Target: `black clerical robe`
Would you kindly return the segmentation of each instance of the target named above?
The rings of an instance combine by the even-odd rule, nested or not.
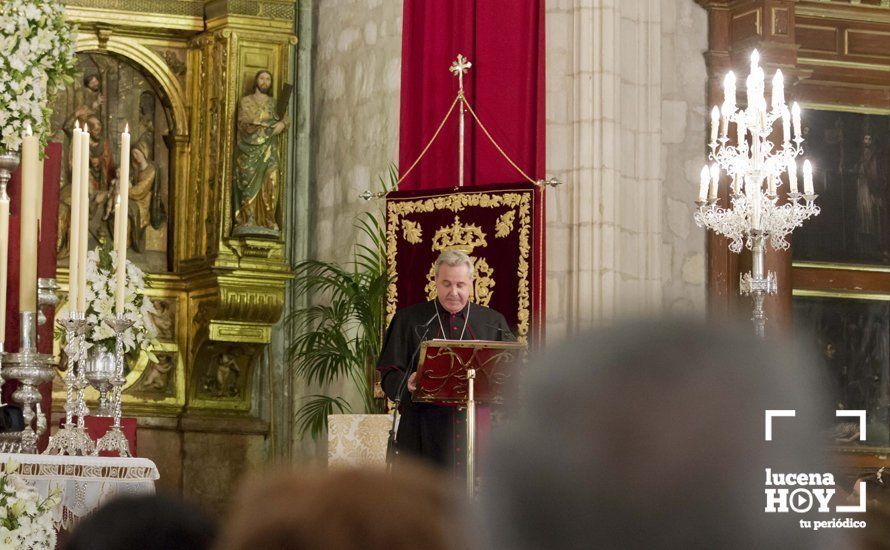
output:
[[[382,352],[377,364],[383,390],[390,399],[395,400],[400,385],[404,386],[397,437],[397,447],[401,455],[409,454],[429,460],[446,468],[454,468],[457,473],[463,468],[465,416],[452,407],[412,402],[406,384],[401,384],[407,372],[413,372],[417,364],[420,344],[424,340],[439,338],[458,340],[514,340],[513,336],[503,315],[492,309],[471,303],[459,312],[452,314],[435,301],[427,301],[410,306],[398,311],[393,318],[387,332]]]

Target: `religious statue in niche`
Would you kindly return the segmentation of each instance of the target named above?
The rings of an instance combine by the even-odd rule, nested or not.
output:
[[[147,73],[133,63],[112,55],[91,52],[77,54],[77,62],[82,76],[60,93],[53,108],[52,139],[62,142],[67,160],[62,170],[59,219],[60,228],[57,246],[60,262],[68,256],[68,229],[70,222],[71,140],[75,124],[90,131],[89,195],[90,201],[89,248],[112,239],[114,198],[117,193],[121,163],[130,162],[129,249],[128,257],[145,271],[158,272],[168,271],[168,221],[166,213],[170,190],[169,155],[163,136],[169,132],[172,119],[164,107],[161,89]],[[130,159],[120,159],[120,133],[128,124],[132,138]]]
[[[166,299],[154,298],[150,298],[153,307],[149,312],[149,316],[157,331],[157,338],[162,341],[173,341],[175,334],[175,301]]]
[[[175,364],[175,355],[171,353],[157,353],[158,362],[150,362],[145,369],[145,373],[139,382],[137,390],[155,392],[168,390],[170,386],[171,376],[174,372]]]
[[[278,220],[278,204],[281,177],[278,150],[278,136],[289,126],[285,118],[288,97],[285,92],[276,104],[272,95],[273,75],[265,69],[256,73],[253,84],[253,92],[239,99],[237,117],[237,143],[235,152],[233,180],[234,236],[269,236],[276,237],[280,234]]]
[[[214,397],[236,397],[240,394],[239,385],[241,370],[236,361],[233,353],[225,351],[214,357],[205,372],[203,383],[203,392]]]

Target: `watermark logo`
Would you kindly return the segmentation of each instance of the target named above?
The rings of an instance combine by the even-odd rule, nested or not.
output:
[[[830,505],[837,492],[836,483],[832,473],[824,472],[773,472],[771,468],[765,468],[765,513],[806,513],[810,512],[827,513],[864,513],[866,509],[866,484],[863,480],[858,483],[859,505]],[[816,530],[828,528],[865,528],[866,522],[849,518],[841,519],[836,518],[825,521],[814,521],[800,520],[800,527]],[[774,441],[774,420],[778,418],[796,418],[796,411],[785,409],[769,409],[765,411],[764,441]],[[859,439],[863,442],[866,438],[866,410],[838,410],[835,417],[854,417],[859,419]]]

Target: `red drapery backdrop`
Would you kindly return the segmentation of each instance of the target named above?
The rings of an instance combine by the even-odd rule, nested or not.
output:
[[[46,157],[44,163],[43,188],[40,230],[38,248],[38,263],[37,270],[39,278],[56,278],[56,246],[58,231],[59,189],[62,155],[61,143],[49,143],[46,149]],[[5,350],[9,352],[18,351],[19,343],[19,271],[18,267],[20,258],[19,237],[21,184],[20,167],[13,174],[8,185],[8,193],[10,197],[8,276],[6,319]],[[53,346],[54,310],[46,307],[47,321],[44,325],[38,326],[38,351],[42,353],[53,354]],[[42,397],[41,406],[43,411],[48,417],[51,413],[52,384],[48,383],[40,387]],[[2,392],[4,403],[12,403],[11,395],[18,383],[14,381],[5,381]],[[39,450],[45,448],[49,435],[48,428],[38,443]]]
[[[468,57],[473,66],[463,80],[467,98],[493,137],[518,166],[534,179],[542,179],[545,173],[544,0],[452,0],[446,1],[404,0],[399,162],[402,175],[418,156],[447,111],[458,89],[457,78],[447,70],[458,53]],[[400,190],[448,188],[458,184],[458,124],[455,113],[421,162],[400,186]],[[465,186],[525,181],[521,175],[505,161],[467,113],[465,173]]]

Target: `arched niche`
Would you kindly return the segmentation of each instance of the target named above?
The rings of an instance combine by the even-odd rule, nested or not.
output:
[[[158,273],[170,271],[173,264],[173,215],[175,190],[183,185],[186,174],[181,160],[188,124],[181,83],[166,62],[152,50],[125,38],[112,37],[101,45],[95,36],[81,36],[76,43],[78,72],[74,81],[60,93],[53,107],[52,139],[63,142],[65,158],[70,159],[70,138],[75,123],[88,126],[92,133],[90,178],[91,207],[90,226],[90,248],[111,238],[113,219],[112,211],[120,167],[125,160],[120,158],[120,135],[125,126],[129,126],[131,137],[130,172],[131,192],[130,215],[131,236],[128,257],[147,272]],[[65,160],[61,180],[58,248],[60,264],[66,263],[70,204],[70,160]]]

